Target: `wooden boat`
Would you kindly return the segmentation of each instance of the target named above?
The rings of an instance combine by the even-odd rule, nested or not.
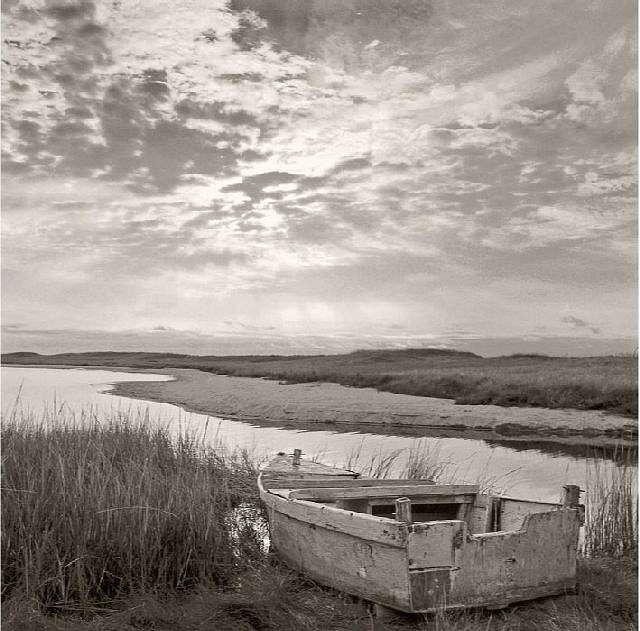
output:
[[[427,480],[364,479],[356,473],[303,460],[298,449],[293,456],[280,454],[263,469],[258,480],[260,495],[268,513],[272,546],[287,565],[322,583],[388,608],[406,612],[424,612],[471,607],[501,608],[515,602],[563,593],[576,587],[576,552],[582,513],[578,504],[580,488],[572,485],[564,487],[564,502],[560,504],[484,494],[474,485],[437,485]]]

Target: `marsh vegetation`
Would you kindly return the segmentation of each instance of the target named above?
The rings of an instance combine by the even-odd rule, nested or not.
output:
[[[400,394],[453,399],[460,404],[483,404],[600,410],[637,418],[638,379],[637,360],[631,356],[609,356],[572,358],[537,355],[516,355],[486,358],[471,353],[437,349],[407,349],[401,350],[362,351],[339,355],[301,356],[250,356],[234,357],[196,356],[159,353],[72,353],[44,356],[33,353],[14,353],[3,356],[3,362],[16,364],[112,366],[159,369],[164,368],[190,368],[221,374],[266,378],[295,383],[322,381],[357,387],[369,387]]]
[[[256,463],[248,451],[227,449],[222,445],[208,446],[195,435],[171,436],[166,429],[149,424],[148,419],[119,416],[99,419],[89,411],[74,413],[62,407],[37,420],[16,408],[2,424],[2,614],[4,629],[80,630],[151,629],[370,630],[374,622],[365,604],[315,584],[281,566],[265,547],[266,526],[255,487]],[[576,594],[520,605],[501,612],[469,612],[431,616],[427,624],[443,630],[510,629],[631,629],[636,625],[637,571],[637,507],[632,467],[620,467],[618,477],[593,469],[593,486],[586,490],[593,503],[587,523],[585,556],[579,566],[580,586]],[[416,451],[408,460],[406,474],[433,477],[443,475],[436,452]],[[393,623],[375,623],[379,629],[425,629],[425,620],[415,617]],[[356,453],[352,464],[384,476],[392,461],[360,462]]]

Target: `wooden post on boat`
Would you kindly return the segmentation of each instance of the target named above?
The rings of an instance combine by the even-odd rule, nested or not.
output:
[[[295,466],[300,465],[301,453],[302,453],[300,449],[294,449],[292,464]]]
[[[407,497],[403,497],[395,500],[396,516],[396,521],[404,522],[410,524],[412,523],[411,500]]]
[[[406,497],[400,497],[395,500],[395,517],[396,521],[411,524],[412,522],[411,500]],[[402,616],[400,612],[380,604],[375,603],[373,607],[373,613],[376,619],[383,623],[397,623]]]
[[[566,485],[563,487],[564,493],[563,502],[563,506],[567,508],[578,508],[579,506],[580,487],[576,485]]]

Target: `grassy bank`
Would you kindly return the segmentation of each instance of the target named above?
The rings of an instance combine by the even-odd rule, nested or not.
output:
[[[374,622],[365,604],[317,585],[286,569],[264,550],[264,524],[255,490],[255,467],[246,452],[207,448],[195,437],[174,437],[142,420],[93,418],[89,412],[72,418],[55,414],[36,423],[17,414],[2,423],[2,566],[3,628],[28,631],[145,629],[188,630],[372,630]],[[522,629],[635,629],[637,588],[637,531],[633,525],[627,548],[610,549],[607,545],[620,506],[632,501],[633,493],[620,495],[606,510],[607,518],[593,517],[591,558],[581,560],[579,571],[580,587],[576,594],[519,605],[500,612],[472,612],[409,617],[395,623],[375,623],[377,629],[507,630]],[[438,475],[438,464],[416,454],[407,465],[412,474]],[[620,483],[595,472],[600,496],[609,497]],[[385,466],[375,465],[383,475]]]
[[[147,422],[114,418],[104,422],[86,415],[76,419],[55,414],[35,424],[16,419],[5,421],[2,430],[2,597],[18,594],[41,605],[47,611],[83,608],[136,592],[183,591],[202,584],[224,587],[233,585],[239,573],[260,547],[259,534],[233,521],[244,505],[256,507],[255,470],[246,453],[207,448],[190,436],[171,438],[164,429],[153,429]]]
[[[222,374],[268,378],[295,383],[322,381],[357,387],[370,387],[395,393],[455,399],[456,403],[603,410],[633,417],[637,417],[637,361],[632,357],[601,357],[573,358],[521,355],[493,358],[485,358],[469,353],[431,349],[410,349],[397,351],[362,351],[341,355],[311,356],[258,356],[236,357],[194,356],[157,353],[79,353],[45,356],[29,353],[3,354],[4,363],[55,365],[124,366],[135,368],[191,368]]]

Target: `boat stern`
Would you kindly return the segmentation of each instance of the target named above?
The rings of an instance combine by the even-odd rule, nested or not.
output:
[[[443,608],[483,607],[500,608],[512,603],[566,592],[575,588],[577,543],[580,524],[580,513],[578,509],[562,508],[558,510],[530,514],[524,517],[521,528],[515,531],[501,531],[469,535],[467,524],[461,521],[437,522],[413,525],[408,539],[410,588],[413,612],[428,612]],[[412,549],[437,551],[431,557],[427,554],[422,562],[416,563],[416,554],[411,554]]]

